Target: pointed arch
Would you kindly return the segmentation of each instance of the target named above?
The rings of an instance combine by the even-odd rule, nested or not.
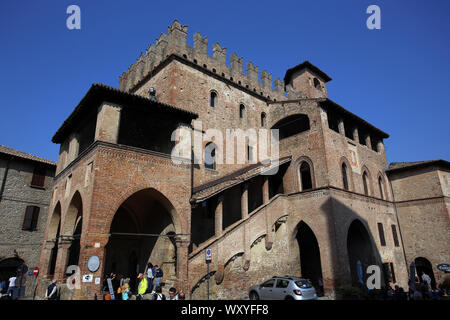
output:
[[[340,172],[340,185],[344,190],[353,191],[354,189],[353,175],[352,168],[349,161],[344,157],[342,157],[340,161]]]
[[[369,196],[373,195],[372,181],[372,177],[370,172],[368,168],[364,165],[363,164],[361,172],[362,176],[362,180],[363,190],[365,195]]]

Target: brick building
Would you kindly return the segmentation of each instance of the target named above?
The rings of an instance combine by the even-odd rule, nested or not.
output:
[[[54,273],[60,279],[64,279],[67,265],[78,264],[82,275],[92,274],[92,282],[85,282],[80,289],[64,291],[64,297],[77,299],[90,298],[101,293],[102,275],[112,271],[134,277],[150,261],[163,267],[164,282],[182,289],[193,299],[205,298],[207,271],[204,254],[206,248],[212,248],[213,258],[210,268],[212,298],[243,298],[249,287],[274,275],[303,275],[317,284],[319,278],[323,279],[326,294],[333,295],[337,286],[357,282],[357,260],[365,267],[376,264],[388,272],[382,274],[406,288],[408,278],[407,265],[392,191],[386,173],[387,163],[383,141],[389,135],[328,98],[326,84],[332,78],[307,61],[287,70],[283,82],[278,78],[272,82],[272,74],[248,62],[243,73],[243,59],[235,53],[230,54],[230,67],[226,63],[226,48],[214,43],[212,57],[207,55],[208,38],[194,33],[194,48],[186,44],[187,28],[176,21],[120,77],[118,89],[95,83],[51,140],[61,146],[56,172],[54,190],[41,257],[41,293],[46,284],[45,275]],[[271,170],[258,151],[258,145],[248,137],[241,152],[232,140],[221,143],[229,129],[279,129],[279,161]],[[171,152],[180,133],[177,129],[188,130],[194,137],[199,134],[203,143],[174,161]],[[99,269],[88,270],[87,261],[92,256],[100,257]],[[233,164],[220,161],[229,150],[235,151]]]
[[[23,263],[31,269],[39,265],[41,248],[45,230],[53,183],[53,179],[57,163],[4,146],[0,145],[0,269],[0,280],[9,279],[12,275],[16,275],[18,267]],[[30,278],[25,277],[25,295],[30,297],[32,282]]]

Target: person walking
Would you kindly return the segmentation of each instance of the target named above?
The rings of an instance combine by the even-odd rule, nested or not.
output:
[[[178,294],[178,300],[185,300],[185,296],[184,292],[180,291]]]
[[[166,300],[178,300],[178,297],[176,288],[172,287],[169,290],[169,298]]]
[[[153,287],[153,280],[155,276],[155,269],[152,263],[150,262],[149,261],[147,268],[147,269],[148,285],[149,291],[152,291]]]
[[[163,276],[163,270],[157,265],[155,265],[155,277],[153,287],[154,292],[155,290],[158,286],[160,286],[160,283]]]
[[[431,291],[432,290],[431,283],[431,279],[429,275],[424,272],[422,272],[422,281],[427,284],[428,288],[428,291]]]
[[[44,300],[57,300],[57,295],[58,291],[57,284],[57,280],[55,279],[53,279],[51,283],[48,287],[46,291]]]
[[[148,284],[147,273],[144,274],[140,273],[139,273],[137,278],[140,280],[138,287],[138,288],[137,300],[143,300],[143,297],[146,292],[147,292]]]
[[[7,291],[7,295],[11,295],[9,296],[14,297],[15,292],[16,288],[16,279],[18,279],[14,276],[13,276],[8,279],[9,283]]]
[[[129,300],[129,296],[130,292],[129,284],[128,283],[124,283],[122,287],[121,288],[121,294],[122,300]]]

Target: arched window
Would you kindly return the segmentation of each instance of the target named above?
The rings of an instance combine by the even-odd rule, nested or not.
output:
[[[342,172],[343,186],[345,190],[349,190],[348,180],[347,173],[347,167],[345,163],[343,163],[342,166]]]
[[[213,91],[212,91],[210,95],[210,105],[211,107],[215,107],[217,103],[217,93]]]
[[[368,182],[368,177],[367,172],[364,172],[363,177],[364,193],[365,195],[369,195]]]
[[[216,146],[214,143],[210,142],[205,147],[205,157],[204,155],[205,168],[211,169],[214,170],[216,169],[216,160],[215,158]]]
[[[381,199],[385,200],[384,199],[383,183],[382,178],[381,176],[380,176],[378,180],[378,182],[380,194]]]
[[[241,119],[244,118],[245,107],[242,103],[240,106],[239,112],[239,116]]]
[[[263,113],[261,113],[261,126],[264,127],[266,123],[266,115],[263,111]]]
[[[312,180],[311,171],[310,167],[308,163],[304,161],[301,165],[300,168],[300,174],[302,190],[303,191],[307,190],[312,189]]]

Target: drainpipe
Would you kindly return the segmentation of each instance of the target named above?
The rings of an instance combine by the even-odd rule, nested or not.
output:
[[[13,156],[10,156],[7,161],[6,168],[3,176],[2,183],[0,189],[0,202],[1,202],[5,187],[6,183],[6,181],[9,169],[10,163],[14,158]]]
[[[390,180],[388,176],[388,179],[391,190],[391,193],[393,198],[393,202],[394,206],[395,214],[397,222],[399,233],[402,246],[403,255],[404,255],[406,269],[409,276],[409,268],[405,250],[403,238],[400,224],[398,216],[397,206],[396,204],[394,191],[393,189],[391,180]],[[408,281],[409,283],[410,276],[408,277]]]

